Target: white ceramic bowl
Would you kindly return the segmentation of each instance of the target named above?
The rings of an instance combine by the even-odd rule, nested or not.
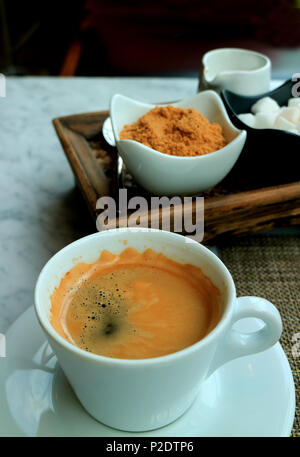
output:
[[[111,100],[110,111],[114,135],[118,151],[128,170],[139,184],[154,195],[192,195],[208,189],[216,185],[228,174],[240,155],[246,139],[246,131],[237,129],[231,122],[221,99],[214,91],[204,91],[181,101],[172,104],[172,106],[196,109],[209,120],[221,124],[223,128],[223,132],[228,143],[224,148],[202,156],[189,157],[175,156],[162,153],[133,140],[120,140],[119,135],[125,124],[131,124],[157,105],[142,103],[118,94],[114,95]]]

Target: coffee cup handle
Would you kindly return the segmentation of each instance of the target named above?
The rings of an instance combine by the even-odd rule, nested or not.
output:
[[[258,297],[246,296],[237,298],[230,328],[220,340],[208,372],[207,377],[222,365],[229,361],[239,357],[264,351],[274,345],[280,338],[282,331],[282,323],[280,315],[277,309],[272,303],[265,299]],[[233,328],[234,324],[239,320],[250,317],[260,319],[264,324],[262,328],[251,333],[243,333]]]

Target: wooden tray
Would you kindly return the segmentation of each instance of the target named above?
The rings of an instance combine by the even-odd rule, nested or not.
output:
[[[203,243],[210,245],[229,236],[243,235],[260,231],[300,224],[300,181],[290,183],[288,177],[284,177],[278,182],[272,182],[266,183],[256,178],[256,173],[249,173],[247,165],[241,169],[236,165],[227,177],[217,186],[211,190],[203,193],[205,205],[204,219],[205,225],[205,230]],[[77,183],[85,199],[92,216],[96,220],[99,212],[96,208],[96,202],[101,197],[109,195],[117,198],[119,187],[125,187],[128,191],[128,199],[135,195],[150,197],[148,193],[138,186],[126,170],[118,176],[118,157],[117,150],[107,144],[102,135],[102,124],[109,114],[107,110],[101,112],[80,114],[53,119],[53,123],[74,174]],[[195,215],[195,204],[191,202],[191,209]],[[148,220],[149,215],[145,214],[144,219]],[[163,208],[159,215],[161,221]],[[121,221],[117,219],[117,227]]]

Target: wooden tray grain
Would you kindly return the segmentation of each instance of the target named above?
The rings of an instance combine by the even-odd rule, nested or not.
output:
[[[288,177],[282,177],[281,181],[275,183],[269,180],[268,186],[257,180],[250,166],[240,169],[236,165],[230,174],[217,186],[211,190],[203,193],[205,213],[204,215],[205,231],[203,243],[209,245],[229,236],[236,236],[276,228],[300,224],[300,181],[290,183]],[[96,207],[97,200],[101,197],[109,195],[117,197],[119,187],[126,187],[128,191],[128,198],[137,195],[151,197],[148,193],[137,185],[131,176],[124,170],[121,176],[122,183],[118,174],[118,157],[117,150],[107,144],[102,135],[102,124],[109,114],[108,111],[80,114],[53,119],[53,123],[73,172],[77,183],[95,221],[99,213]],[[195,216],[195,204],[191,203],[191,208]],[[145,214],[142,219],[149,220],[149,215]],[[161,221],[162,208],[158,216]]]

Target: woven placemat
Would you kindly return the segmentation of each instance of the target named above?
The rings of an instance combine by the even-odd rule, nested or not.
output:
[[[243,238],[218,246],[218,254],[230,271],[235,282],[238,296],[252,295],[261,296],[271,301],[278,309],[281,315],[283,323],[283,331],[280,343],[289,361],[294,378],[296,394],[296,413],[291,436],[300,437],[300,357],[293,356],[292,349],[295,343],[292,339],[294,334],[300,333],[300,236],[294,235],[269,235],[262,234]]]

